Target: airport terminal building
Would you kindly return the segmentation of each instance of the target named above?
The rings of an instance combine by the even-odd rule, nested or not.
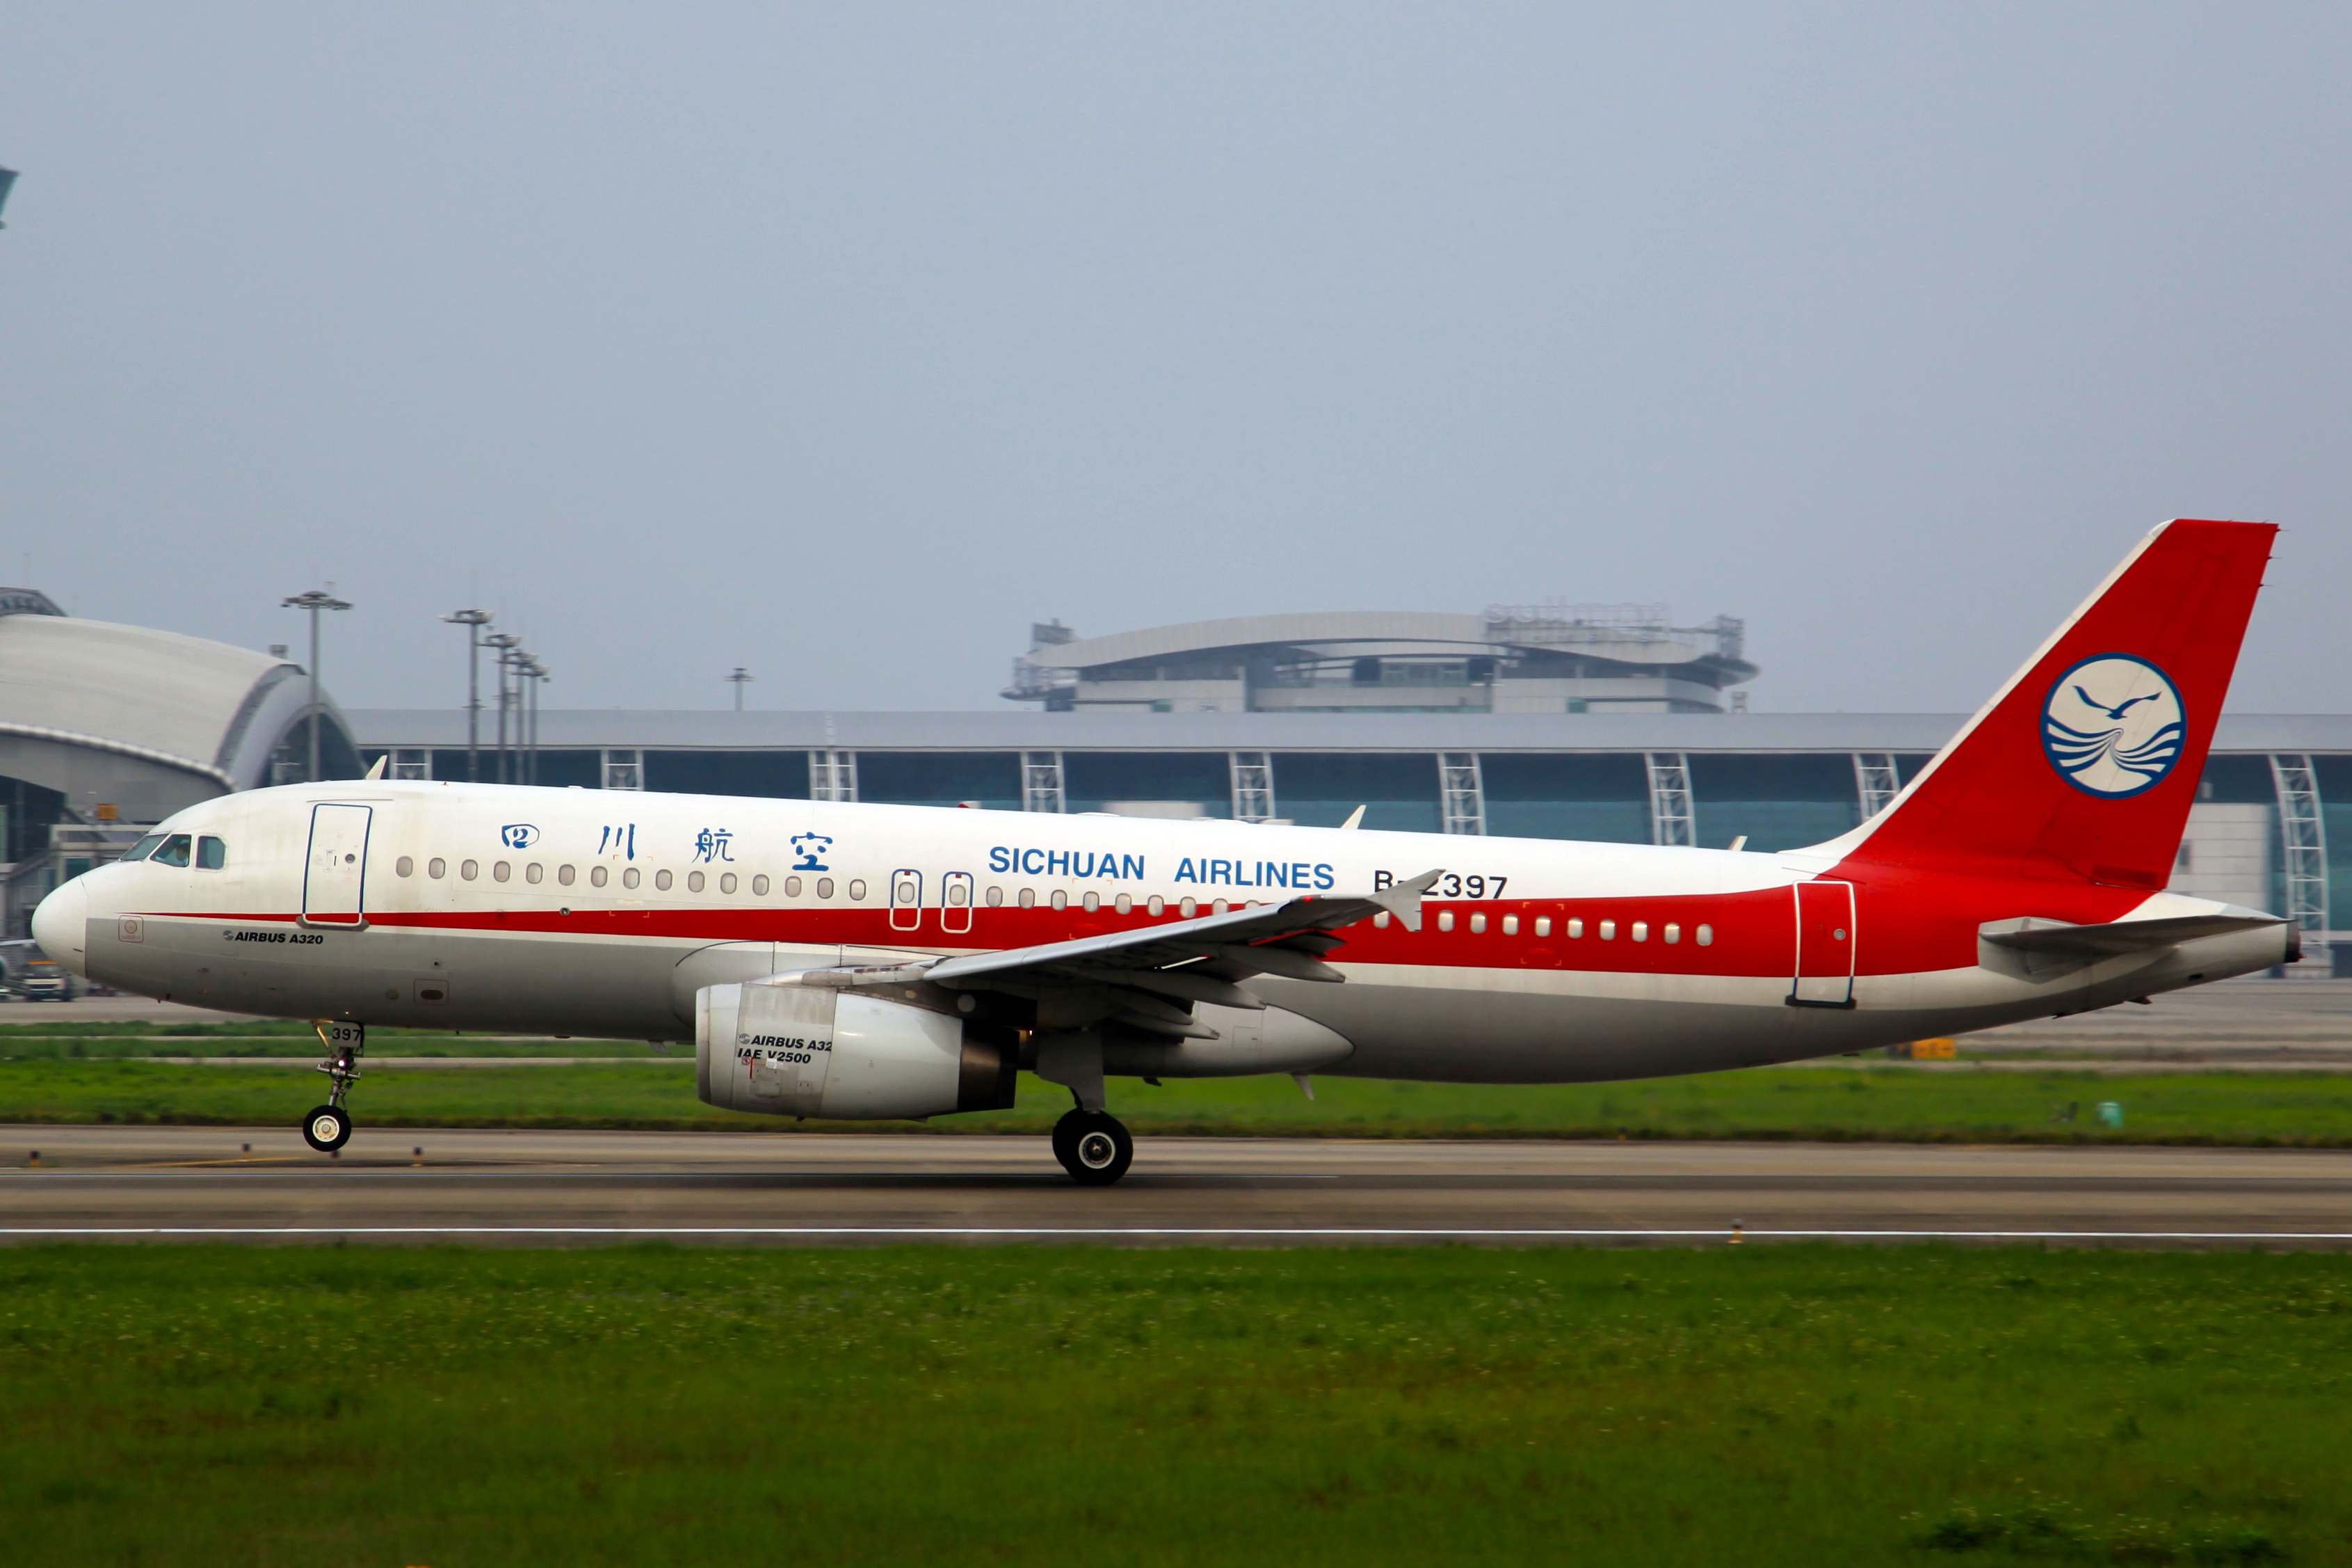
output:
[[[354,777],[381,758],[395,776],[572,787],[1339,826],[1360,805],[1370,829],[1777,850],[1827,841],[1875,813],[1959,727],[1964,715],[1749,714],[1734,688],[1756,677],[1735,619],[1675,629],[1657,606],[1495,607],[1482,616],[1355,612],[1244,618],[1082,639],[1056,623],[1036,628],[1005,695],[1026,711],[905,713],[550,710],[533,716],[533,744],[501,746],[494,710],[470,756],[462,708],[341,710],[323,693],[318,710],[323,777]],[[202,798],[306,777],[311,710],[305,672],[286,659],[167,632],[67,617],[37,591],[0,591],[0,770],[9,936],[54,883],[118,853],[147,824]],[[2352,927],[2352,716],[2238,716],[2221,720],[2172,884],[2181,891],[2293,915],[2313,948],[2352,957],[2352,933],[2335,938],[2335,911]]]

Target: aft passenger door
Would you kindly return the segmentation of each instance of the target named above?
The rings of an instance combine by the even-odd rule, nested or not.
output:
[[[304,877],[301,918],[305,924],[359,927],[364,925],[364,884],[373,809],[362,805],[324,803],[314,805]]]
[[[1852,1008],[1856,941],[1853,884],[1842,882],[1808,881],[1794,885],[1796,929],[1795,977],[1788,1003],[1797,1006]]]

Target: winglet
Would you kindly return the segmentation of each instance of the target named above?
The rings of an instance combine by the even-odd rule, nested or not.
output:
[[[1360,829],[1367,809],[1365,805],[1360,804],[1340,825],[1340,831],[1351,831]]]
[[[377,780],[383,779],[391,753],[387,752],[379,757],[363,776],[367,780]]]
[[[1408,931],[1419,932],[1422,925],[1421,895],[1444,873],[1441,868],[1432,870],[1408,881],[1397,883],[1387,888],[1367,895],[1370,900],[1396,915]]]

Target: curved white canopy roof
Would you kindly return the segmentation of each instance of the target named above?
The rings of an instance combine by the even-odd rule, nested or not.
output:
[[[298,666],[269,655],[170,632],[41,613],[0,614],[0,733],[114,752],[210,779],[218,789],[249,788],[265,781],[270,750],[307,704],[308,691]]]

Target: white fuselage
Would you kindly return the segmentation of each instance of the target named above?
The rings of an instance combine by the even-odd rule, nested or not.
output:
[[[371,780],[254,790],[191,807],[162,830],[219,839],[218,867],[139,862],[89,873],[43,904],[37,934],[47,952],[92,978],[143,994],[278,1017],[667,1040],[691,1038],[698,988],[849,960],[987,951],[1093,936],[1254,902],[1365,892],[1443,866],[1418,933],[1384,919],[1350,926],[1329,959],[1346,984],[1258,977],[1252,989],[1349,1042],[1325,1072],[1448,1081],[1551,1082],[1654,1076],[1795,1060],[2096,1007],[2281,963],[2279,928],[2216,936],[2027,977],[1979,962],[1976,926],[2011,915],[2108,920],[2210,912],[2221,906],[2167,894],[2106,894],[2098,908],[2054,909],[2038,890],[1913,878],[1880,885],[1860,878],[1833,948],[1801,943],[1798,886],[1846,873],[1803,856],[1574,842],[700,796]],[[1817,1005],[1790,1005],[1801,965]]]

